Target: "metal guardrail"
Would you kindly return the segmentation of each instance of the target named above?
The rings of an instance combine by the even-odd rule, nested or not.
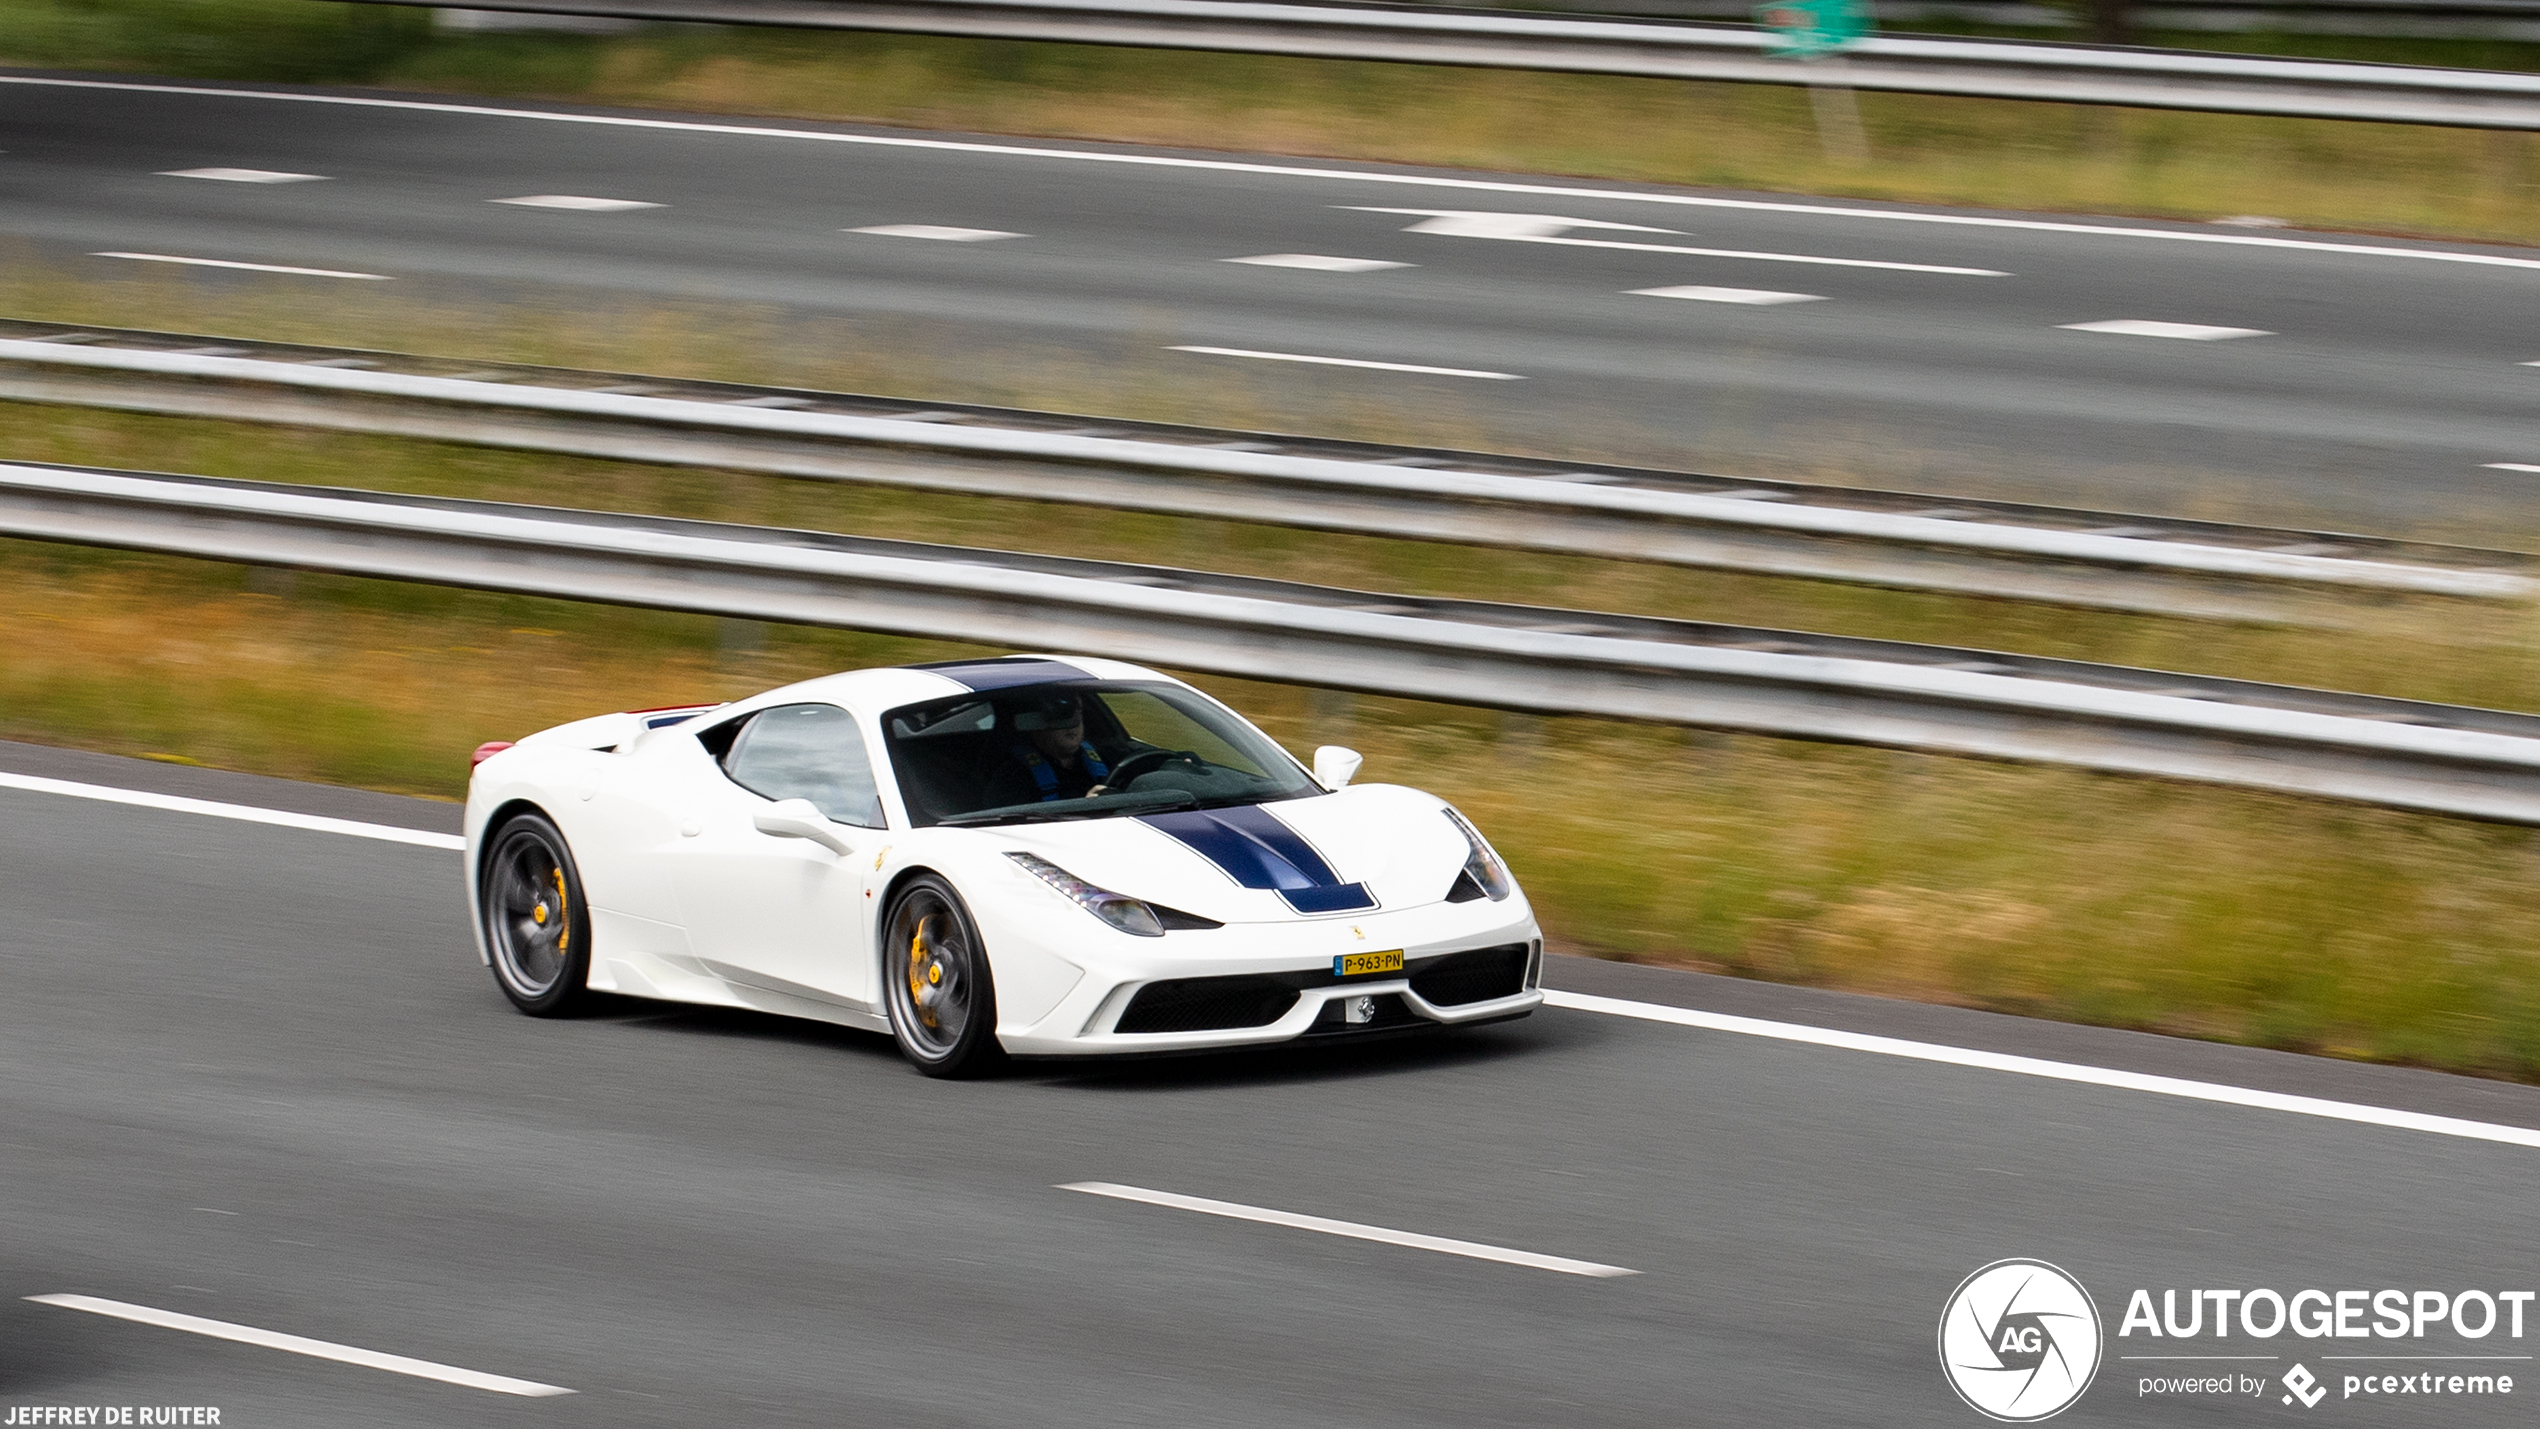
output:
[[[70,467],[0,465],[0,534],[456,586],[1017,647],[1082,651],[1231,676],[1543,713],[1661,722],[2225,784],[2521,824],[2540,824],[2540,717],[1962,650],[1469,602],[1428,601],[1180,571],[674,520]]]
[[[0,398],[304,425],[581,455],[1039,500],[2174,615],[2329,625],[2358,622],[2374,600],[2423,597],[2524,603],[2540,597],[2540,559],[2431,544],[1310,439],[801,391],[165,334],[0,321]]]
[[[2129,6],[2128,23],[2137,32],[2256,33],[2274,35],[2343,35],[2422,38],[2540,39],[2540,0],[2152,0]],[[1875,0],[1878,28],[1889,32],[1971,25],[2069,35],[2084,21],[2083,7],[2037,0]],[[1523,0],[1525,10],[1720,23],[1747,23],[1753,12],[1752,0]],[[551,16],[541,20],[516,14],[501,18],[513,23],[612,24],[633,28],[629,22]]]
[[[1840,84],[1862,89],[2238,113],[2528,130],[2540,128],[2540,75],[2013,41],[1878,35],[1848,47],[1842,58],[1798,63],[1767,58],[1768,35],[1758,29],[1627,19],[1596,19],[1399,5],[1267,3],[1262,0],[479,0],[471,9],[602,16],[647,20],[922,33],[1771,84]],[[425,0],[365,0],[410,5]]]

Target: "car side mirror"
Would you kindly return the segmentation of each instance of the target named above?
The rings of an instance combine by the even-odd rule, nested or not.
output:
[[[776,802],[756,812],[752,823],[756,830],[769,836],[806,839],[844,857],[854,853],[855,845],[842,828],[829,820],[807,799],[789,799]]]
[[[1313,772],[1316,780],[1330,790],[1337,791],[1347,786],[1363,763],[1363,756],[1356,751],[1339,745],[1317,747],[1314,755]]]

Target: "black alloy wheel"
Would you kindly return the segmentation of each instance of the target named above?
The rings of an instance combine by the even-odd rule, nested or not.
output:
[[[957,892],[939,876],[921,873],[896,892],[883,925],[882,967],[890,1026],[903,1056],[925,1075],[946,1078],[974,1076],[992,1069],[1004,1060],[995,1032],[995,999],[987,958],[974,924]]]
[[[487,949],[498,985],[520,1011],[535,1017],[571,1016],[592,1000],[587,985],[590,950],[589,915],[579,876],[561,832],[543,814],[521,813],[504,822],[485,843],[479,885],[480,912]]]

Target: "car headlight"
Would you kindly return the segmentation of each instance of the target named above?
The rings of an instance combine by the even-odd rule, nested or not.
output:
[[[1474,826],[1451,806],[1441,810],[1467,840],[1470,852],[1459,875],[1458,892],[1466,881],[1491,901],[1503,901],[1513,890],[1513,880],[1506,866]],[[1469,892],[1460,900],[1452,890],[1449,895],[1450,901],[1468,901],[1472,896]]]
[[[1045,859],[1026,852],[1008,851],[1011,860],[1107,924],[1120,931],[1138,936],[1161,937],[1166,929],[1154,910],[1143,902],[1088,883]]]

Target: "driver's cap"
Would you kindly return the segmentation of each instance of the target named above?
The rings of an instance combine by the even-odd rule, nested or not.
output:
[[[1015,714],[1012,726],[1018,731],[1029,732],[1067,728],[1080,723],[1082,718],[1080,703],[1075,695],[1062,693],[1042,696]]]

